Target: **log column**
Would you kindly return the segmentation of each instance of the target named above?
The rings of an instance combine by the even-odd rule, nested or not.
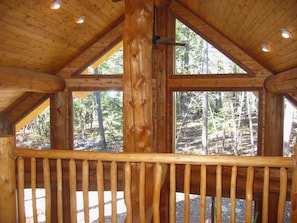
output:
[[[14,136],[0,136],[0,161],[1,165],[0,172],[0,222],[13,223],[17,222],[17,217],[16,206],[17,208],[16,199],[16,189],[15,166],[15,162],[13,158],[9,155],[10,151],[14,146]]]
[[[123,40],[124,44],[124,74],[123,78],[124,108],[124,151],[129,152],[152,152],[152,70],[152,52],[153,18],[154,0],[127,0],[125,3],[125,31]]]
[[[283,156],[283,109],[284,111],[283,104],[283,96],[279,94],[276,94],[266,91],[264,96],[265,100],[264,131],[264,147],[263,156]],[[268,218],[270,223],[276,222],[277,216],[277,212],[275,211],[278,207],[278,199],[279,193],[269,193],[269,209]],[[261,210],[260,206],[258,210]]]
[[[9,119],[8,115],[4,115],[0,114],[0,135],[9,135],[7,134],[12,135],[13,133],[13,129],[12,125],[9,124]]]
[[[161,153],[172,152],[171,143],[167,143],[170,141],[169,136],[170,135],[166,132],[171,130],[171,125],[167,126],[166,121],[168,117],[167,106],[168,102],[167,95],[170,97],[171,92],[167,92],[167,82],[169,75],[173,73],[173,65],[172,54],[175,46],[166,45],[162,44],[156,44],[153,48],[153,76],[156,80],[156,85],[154,91],[154,100],[155,104],[153,112],[154,116],[154,137],[153,144],[156,149],[156,151]],[[155,0],[155,13],[154,17],[155,21],[155,34],[162,38],[171,37],[175,37],[175,19],[168,9],[168,8],[172,0]],[[166,181],[162,188],[161,194],[160,217],[160,222],[169,222],[169,183]],[[169,111],[173,110],[169,108]]]
[[[50,110],[51,118],[50,116],[51,126],[51,149],[66,150],[73,149],[73,137],[71,133],[73,128],[72,125],[72,110],[68,107],[72,103],[72,99],[67,89],[65,91],[56,93],[51,97],[50,104]],[[68,177],[65,173],[67,173],[68,166],[63,163],[63,181],[62,185],[63,197],[63,222],[71,222],[70,207],[70,197],[69,186],[70,188]],[[52,214],[52,221],[57,223],[58,215],[56,206],[57,198],[57,185],[52,183],[51,188],[51,192],[52,208],[51,206]],[[51,178],[55,178],[56,176],[52,174]]]
[[[66,91],[56,93],[51,97],[50,104],[50,110],[51,118],[50,116],[51,126],[51,148],[54,149],[72,149],[73,145],[72,135],[68,134],[72,131],[72,124],[71,120],[69,120],[70,115],[68,114],[72,114],[72,111],[69,111],[69,103],[73,103],[70,101],[72,101],[67,89]]]
[[[264,125],[264,148],[263,155],[266,156],[283,156],[283,117],[284,113],[283,100],[283,96],[278,94],[271,93],[267,91],[265,91],[265,111],[264,120],[265,118]]]
[[[124,98],[124,152],[151,152],[155,151],[152,145],[153,132],[152,115],[152,47],[153,25],[154,0],[125,0],[125,30],[123,38],[124,56],[123,96]],[[139,204],[139,169],[133,165],[131,170],[132,174],[132,179],[131,186],[132,196],[133,222],[139,222],[140,211]],[[153,169],[147,165],[146,169],[145,188],[145,214],[146,222],[151,222],[151,214],[153,187]]]
[[[154,98],[155,104],[153,113],[155,118],[154,119],[154,125],[155,129],[154,142],[153,142],[157,152],[172,152],[172,148],[168,144],[169,138],[169,134],[167,134],[167,129],[166,122],[167,116],[167,82],[169,74],[173,72],[173,58],[172,54],[174,47],[169,45],[160,44],[156,44],[153,48],[153,76],[156,80],[156,85],[154,89]],[[154,14],[155,22],[155,35],[165,38],[175,36],[175,31],[174,26],[175,24],[173,16],[169,13],[168,8],[170,4],[171,0],[155,0],[155,16]],[[168,93],[168,97],[170,97],[170,93]],[[170,127],[168,129],[172,129]]]

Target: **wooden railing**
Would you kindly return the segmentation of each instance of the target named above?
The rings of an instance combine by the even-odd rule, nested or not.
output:
[[[291,205],[290,222],[297,222],[297,183],[296,160],[292,158],[276,157],[246,157],[212,156],[149,153],[143,154],[121,153],[105,153],[78,151],[45,150],[13,149],[13,156],[17,157],[17,174],[18,208],[19,222],[25,222],[24,197],[24,187],[31,187],[33,196],[36,188],[41,186],[45,189],[46,203],[46,222],[51,222],[51,208],[55,207],[58,215],[58,222],[63,222],[63,184],[66,179],[69,183],[71,222],[77,222],[76,215],[76,190],[83,191],[84,222],[89,222],[89,201],[88,192],[90,188],[90,176],[94,176],[96,181],[96,188],[91,189],[97,191],[99,204],[99,222],[104,222],[104,190],[109,189],[112,195],[112,222],[117,222],[117,215],[116,192],[121,188],[125,193],[126,217],[126,222],[133,222],[133,198],[130,193],[133,189],[131,170],[136,167],[139,177],[138,192],[143,195],[146,186],[153,186],[152,218],[155,223],[160,222],[160,204],[161,188],[163,184],[169,184],[169,222],[176,222],[176,203],[177,177],[183,177],[182,182],[184,197],[184,222],[190,222],[190,197],[193,177],[191,173],[199,171],[200,216],[200,222],[206,222],[206,197],[208,193],[207,185],[209,172],[214,172],[215,178],[215,202],[216,212],[215,216],[216,222],[222,222],[222,188],[225,181],[224,169],[230,169],[230,190],[229,188],[231,207],[230,212],[231,222],[236,222],[236,202],[238,187],[237,180],[242,174],[246,177],[245,192],[246,209],[245,218],[246,222],[252,222],[253,216],[253,198],[256,178],[261,174],[262,184],[262,222],[268,222],[268,217],[269,204],[268,199],[270,191],[274,190],[279,191],[277,217],[279,222],[284,222],[285,204],[289,192],[291,196]],[[143,206],[145,202],[145,196],[139,196],[139,222],[145,222],[146,210]],[[146,166],[153,167],[154,177],[153,182],[145,182]],[[51,193],[53,184],[56,188],[57,194],[56,205],[51,204]],[[36,197],[32,198],[33,218],[37,220]],[[279,186],[271,188],[270,181]],[[119,186],[117,182],[123,182],[123,185]],[[167,174],[167,180],[163,180]],[[107,171],[111,174],[106,176]]]

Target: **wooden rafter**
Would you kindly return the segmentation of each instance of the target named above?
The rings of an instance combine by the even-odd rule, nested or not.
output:
[[[66,66],[58,72],[58,76],[59,75],[65,78],[71,78],[71,76],[81,74],[87,67],[91,65],[95,62],[102,56],[111,49],[117,44],[121,41],[124,27],[124,18],[121,18],[115,26],[106,33],[94,43],[92,44],[84,51]]]
[[[28,92],[29,93],[26,93],[18,100],[3,112],[3,114],[9,114],[9,123],[12,125],[16,124],[24,118],[31,112],[47,99],[49,98],[49,94]]]

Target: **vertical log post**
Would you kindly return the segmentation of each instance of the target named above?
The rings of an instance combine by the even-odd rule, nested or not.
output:
[[[0,136],[0,161],[1,165],[0,172],[0,222],[13,223],[17,222],[17,216],[16,212],[17,208],[16,199],[16,188],[15,165],[15,160],[11,157],[10,152],[14,145],[14,136]]]
[[[124,74],[123,79],[124,111],[124,152],[153,152],[152,140],[153,136],[152,111],[152,46],[153,26],[154,0],[125,0],[125,30],[123,38],[124,48]],[[133,213],[132,222],[139,222],[139,209],[140,211],[139,202],[139,170],[137,166],[133,165],[131,169],[132,176],[131,187],[132,195],[133,199],[132,204]],[[146,222],[150,222],[151,218],[153,186],[146,183],[145,194],[145,200]],[[153,168],[147,165],[145,180],[147,182],[153,182]]]
[[[264,135],[264,154],[262,155],[269,156],[283,156],[283,115],[284,111],[283,102],[283,96],[281,95],[276,94],[265,91],[265,116],[264,114],[265,119],[264,124],[265,122]]]
[[[72,120],[68,117],[71,117],[72,112],[69,108],[69,103],[73,103],[72,102],[71,98],[67,89],[65,91],[56,93],[51,97],[50,104],[51,140],[51,149],[68,150],[73,148],[73,139],[71,134],[72,130]],[[62,162],[63,170],[62,193],[63,197],[62,201],[63,209],[63,222],[70,222],[71,217],[70,210],[70,197],[68,176],[66,174],[68,170],[68,165]],[[51,185],[51,192],[52,208],[51,206],[52,214],[52,222],[58,222],[58,212],[56,207],[57,201],[57,196],[58,192],[57,189],[57,185]],[[53,175],[51,176],[54,178],[57,176]]]
[[[155,146],[157,152],[172,152],[170,147],[167,146],[167,141],[168,137],[166,125],[167,109],[167,84],[168,74],[172,72],[173,65],[173,61],[171,58],[167,60],[168,52],[173,52],[174,46],[170,46],[162,44],[157,44],[153,46],[153,76],[156,80],[156,85],[154,91],[154,107],[153,113],[155,118],[154,121],[154,140],[153,145]],[[154,15],[155,22],[154,23],[155,35],[165,38],[169,36],[174,36],[174,29],[170,29],[175,25],[173,16],[169,12],[168,7],[171,1],[172,0],[155,0],[156,5]]]
[[[174,46],[170,46],[162,44],[157,44],[153,46],[153,79],[156,78],[156,85],[153,91],[153,100],[154,108],[153,112],[154,122],[154,136],[153,145],[157,152],[164,153],[168,152],[172,152],[172,147],[167,143],[169,140],[167,132],[167,128],[166,119],[168,118],[167,113],[167,81],[168,77],[172,72],[173,66],[172,53]],[[175,19],[168,9],[168,8],[172,0],[155,0],[154,23],[154,28],[155,30],[154,35],[160,36],[162,38],[171,37],[175,35],[174,22]],[[160,222],[169,222],[169,195],[170,191],[169,188],[169,184],[165,184],[162,188],[161,194],[160,217]]]
[[[270,93],[272,92],[265,91],[265,99],[264,132],[264,147],[263,156],[283,156],[283,100],[283,96],[278,94]],[[272,223],[277,221],[277,214],[276,210],[278,209],[278,193],[269,193],[269,206],[268,221]]]
[[[135,152],[152,152],[152,40],[153,16],[154,4],[153,0],[127,0],[125,3],[125,31],[123,40],[124,44],[124,73],[123,80],[124,102],[124,151]]]

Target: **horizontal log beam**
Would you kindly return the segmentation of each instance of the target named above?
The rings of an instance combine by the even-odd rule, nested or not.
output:
[[[81,77],[72,78],[70,79],[66,79],[66,86],[71,89],[77,91],[82,91],[91,90],[93,91],[99,89],[105,89],[103,90],[112,89],[122,89],[122,75],[111,75],[113,76],[107,75],[101,75],[99,78],[99,75],[94,75],[90,76],[86,75],[82,75]]]
[[[0,67],[0,89],[7,89],[21,91],[29,92],[50,93],[54,93],[59,91],[63,91],[65,87],[65,81],[61,77],[54,75],[29,70],[20,68],[10,67]]]
[[[237,89],[237,90],[244,89],[260,89],[263,87],[264,77],[248,77],[245,75],[214,75],[212,76],[194,75],[190,78],[186,78],[181,76],[176,76],[168,80],[168,87],[172,89],[179,89],[181,88],[191,90],[229,90],[231,91]]]
[[[293,93],[297,93],[297,68],[295,69],[277,74],[276,75],[272,75],[266,78],[264,84],[266,90],[272,93],[278,94]]]

